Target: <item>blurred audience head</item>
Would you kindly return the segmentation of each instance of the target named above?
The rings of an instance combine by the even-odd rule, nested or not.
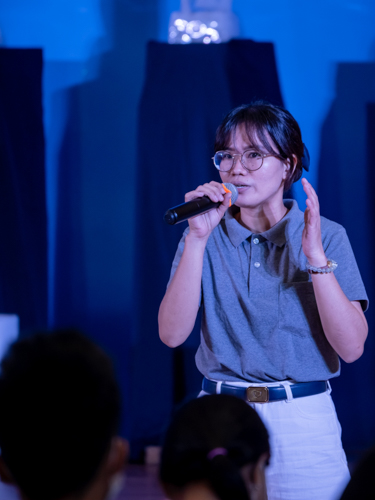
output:
[[[230,500],[266,500],[265,468],[269,461],[270,453],[268,433],[256,411],[239,398],[221,394],[201,397],[188,403],[177,412],[166,434],[162,453],[160,471],[160,480],[168,497],[173,500],[187,500],[191,498]]]
[[[38,333],[33,336],[14,343],[1,363],[0,374],[0,474],[3,481],[17,485],[22,498],[29,500],[44,500],[80,499],[100,500],[108,497],[121,475],[127,453],[127,443],[117,435],[120,416],[120,394],[110,359],[102,350],[79,332],[69,330],[47,333]]]

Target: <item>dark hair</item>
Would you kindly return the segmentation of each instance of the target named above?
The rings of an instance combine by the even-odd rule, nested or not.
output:
[[[0,446],[3,459],[21,491],[31,500],[55,500],[67,495],[84,491],[94,477],[110,447],[111,439],[116,435],[120,414],[120,395],[110,359],[103,351],[80,333],[73,331],[61,331],[49,333],[39,333],[29,338],[15,342],[1,364],[0,383]]]
[[[302,141],[300,128],[297,122],[289,112],[281,107],[269,103],[264,101],[256,101],[247,105],[243,105],[236,108],[229,112],[217,130],[215,141],[215,151],[224,150],[229,147],[232,135],[238,126],[245,125],[246,132],[250,142],[249,145],[256,148],[259,141],[268,153],[274,154],[284,160],[289,160],[291,166],[289,175],[285,182],[284,189],[285,191],[289,190],[292,184],[301,178],[302,172],[302,158],[304,154],[304,145]],[[269,137],[276,147],[276,151],[270,143]],[[294,168],[295,157],[297,161]]]
[[[250,464],[256,464],[261,455],[270,451],[267,431],[256,411],[240,399],[233,396],[219,394],[201,397],[188,403],[178,411],[166,434],[161,457],[161,464],[159,474],[161,482],[168,487],[180,489],[191,483],[202,481],[207,481],[218,497],[223,500],[248,500],[249,496],[240,472],[241,467]],[[216,448],[224,448],[219,453],[215,453]]]

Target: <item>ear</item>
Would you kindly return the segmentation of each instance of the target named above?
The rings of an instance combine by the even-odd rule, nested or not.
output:
[[[107,461],[106,467],[107,471],[111,476],[123,471],[124,468],[128,460],[129,454],[129,442],[122,438],[117,436],[112,439],[111,446],[108,456]]]
[[[263,453],[259,458],[252,472],[254,474],[253,475],[252,479],[254,484],[257,485],[262,484],[262,483],[264,479],[264,473],[265,469],[268,464],[270,457],[269,453]]]
[[[161,485],[164,492],[168,499],[173,500],[182,500],[184,496],[183,488],[177,488],[176,486],[168,484],[169,483],[162,483]]]
[[[11,485],[15,485],[16,484],[9,470],[2,457],[0,455],[0,478],[3,483]]]
[[[267,451],[261,455],[256,463],[251,463],[241,467],[240,472],[247,489],[249,497],[253,500],[263,500],[267,499],[266,487],[265,472],[265,468],[268,463],[270,455]]]
[[[283,179],[285,179],[292,176],[297,165],[298,160],[296,156],[297,155],[293,155],[293,166],[291,166],[290,161],[288,158],[284,163],[284,174]]]

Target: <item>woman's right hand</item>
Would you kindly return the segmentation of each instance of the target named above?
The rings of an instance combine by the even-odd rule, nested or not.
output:
[[[170,347],[176,347],[182,344],[188,338],[194,327],[200,303],[202,272],[205,248],[208,238],[212,231],[216,227],[230,204],[231,193],[226,193],[222,185],[218,182],[213,181],[199,187],[185,195],[185,202],[207,195],[213,202],[220,202],[219,207],[204,213],[188,219],[190,230],[186,238],[181,257],[174,275],[171,281],[160,306],[158,318],[159,326],[159,334],[162,341]]]
[[[188,221],[190,229],[190,238],[207,239],[214,228],[218,225],[229,205],[231,197],[231,193],[226,193],[223,185],[215,181],[210,182],[198,187],[193,191],[186,193],[185,198],[185,203],[199,197],[208,196],[213,202],[221,202],[220,206],[205,213],[191,218]]]

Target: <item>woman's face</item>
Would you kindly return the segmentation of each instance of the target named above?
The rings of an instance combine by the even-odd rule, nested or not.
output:
[[[236,205],[242,208],[271,207],[277,207],[283,203],[283,193],[284,183],[288,173],[289,168],[289,164],[276,157],[270,156],[263,159],[263,163],[260,169],[252,171],[248,171],[242,164],[239,156],[236,156],[234,164],[231,170],[227,172],[219,172],[223,183],[231,183],[236,186],[239,194]],[[226,150],[234,154],[242,154],[245,150],[253,149],[256,145],[256,150],[261,153],[268,154],[261,142],[259,141],[251,146],[244,125],[240,125],[233,131],[230,144]],[[277,150],[270,137],[267,137],[272,147]]]

